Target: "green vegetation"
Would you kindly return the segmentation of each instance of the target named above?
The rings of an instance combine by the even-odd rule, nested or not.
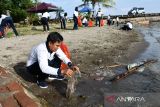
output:
[[[6,10],[9,10],[12,17],[15,23],[16,22],[24,21],[24,20],[28,15],[27,11],[26,10],[34,5],[33,1],[31,0],[0,0],[0,13],[6,12]]]
[[[105,7],[111,7],[115,4],[114,0],[81,0],[86,4],[87,4],[91,3],[94,10],[96,4],[99,4],[97,5],[101,4]]]
[[[46,32],[43,32],[43,26],[41,25],[37,26],[27,25],[22,25],[16,24],[16,28],[18,32],[21,36],[34,35],[43,34]],[[60,28],[60,23],[54,24],[56,23],[51,23],[49,24],[50,26],[50,32],[55,31],[59,32],[60,31],[66,31],[68,30],[61,29]],[[9,38],[14,36],[14,34],[12,30],[13,29],[8,29],[8,31],[6,33],[6,37]],[[73,23],[67,23],[67,29],[70,30],[74,29],[73,28]]]

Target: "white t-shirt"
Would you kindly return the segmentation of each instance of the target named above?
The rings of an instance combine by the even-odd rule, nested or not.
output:
[[[0,20],[0,25],[1,25],[2,20],[6,18],[7,17],[9,16],[2,14]]]
[[[110,15],[109,16],[108,14],[107,19],[110,20]]]
[[[30,54],[28,58],[27,64],[26,66],[28,67],[35,63],[36,62],[38,62],[41,70],[43,71],[41,72],[52,75],[57,75],[57,72],[59,68],[54,68],[48,65],[48,60],[50,60],[50,61],[54,59],[54,55],[56,54],[65,64],[68,64],[68,62],[71,62],[70,59],[69,60],[61,49],[60,47],[56,52],[51,53],[49,52],[48,52],[47,48],[46,43],[42,43],[37,46],[33,47]]]
[[[51,15],[47,12],[46,12],[44,13],[43,13],[42,17],[49,18],[50,16]]]
[[[82,21],[82,23],[87,23],[88,22],[86,18],[85,17]]]
[[[101,17],[102,15],[102,11],[98,11],[97,14],[98,17]]]
[[[118,18],[117,16],[116,21],[119,22],[119,17]]]
[[[129,21],[127,24],[130,29],[134,28],[133,27],[133,26]]]
[[[74,15],[78,18],[78,11],[74,11]]]

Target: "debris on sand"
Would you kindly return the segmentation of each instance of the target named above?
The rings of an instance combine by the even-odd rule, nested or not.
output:
[[[124,72],[120,74],[115,76],[115,77],[110,80],[112,81],[116,81],[124,78],[131,74],[132,74],[138,71],[141,72],[143,72],[145,66],[149,64],[157,62],[159,60],[152,59],[150,59],[142,62],[130,64],[127,66],[127,71]]]
[[[77,79],[81,77],[81,72],[79,71],[74,71],[74,74],[70,77],[68,79],[67,88],[66,92],[66,96],[68,99],[72,98],[73,95],[76,89],[76,84],[78,83]]]

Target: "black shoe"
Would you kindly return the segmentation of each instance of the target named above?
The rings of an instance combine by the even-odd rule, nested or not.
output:
[[[55,75],[51,75],[47,78],[50,80],[64,80],[65,79],[64,76]]]
[[[46,82],[44,81],[37,81],[38,86],[41,88],[48,88],[48,86]]]

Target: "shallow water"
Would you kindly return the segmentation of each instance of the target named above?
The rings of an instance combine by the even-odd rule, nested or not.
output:
[[[148,59],[156,59],[160,60],[160,27],[159,29],[160,25],[160,21],[159,23],[155,22],[154,22],[148,27],[138,28],[138,31],[142,33],[144,35],[144,39],[149,43],[149,45],[145,51],[141,54],[139,55],[137,59],[134,60],[136,61],[140,61]],[[160,62],[158,60],[158,62],[152,65],[150,69],[153,71],[157,72],[158,74],[160,71],[160,65],[159,67]]]

